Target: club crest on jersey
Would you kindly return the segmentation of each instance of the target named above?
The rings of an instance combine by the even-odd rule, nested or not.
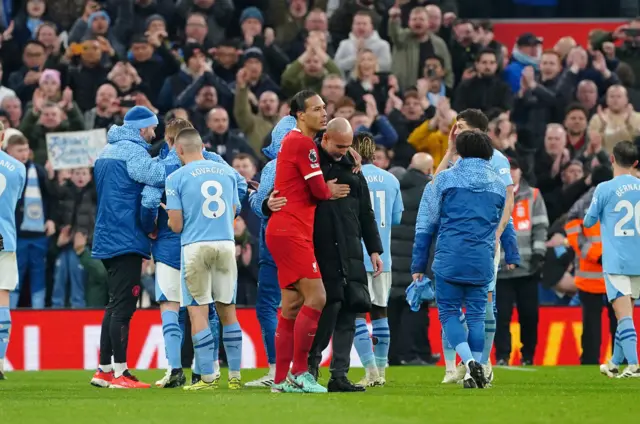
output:
[[[310,149],[309,154],[309,158],[310,162],[315,163],[319,160],[318,159],[317,154],[315,149]]]

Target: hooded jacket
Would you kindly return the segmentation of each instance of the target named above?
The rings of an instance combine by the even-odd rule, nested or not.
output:
[[[144,186],[148,185],[163,188],[166,178],[165,165],[151,158],[149,154],[150,145],[141,137],[140,131],[126,125],[121,126],[113,125],[107,135],[108,143],[96,161],[94,171],[94,176],[97,192],[97,211],[92,254],[95,259],[108,259],[127,254],[136,254],[148,259],[150,258],[151,244],[147,234],[142,227],[140,219],[141,198]]]

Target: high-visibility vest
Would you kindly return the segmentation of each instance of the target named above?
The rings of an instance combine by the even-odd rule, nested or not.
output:
[[[602,247],[600,227],[599,221],[592,228],[584,228],[582,219],[577,218],[570,221],[565,225],[568,243],[572,247],[579,262],[574,281],[577,287],[581,290],[586,292],[598,294],[606,292],[604,282],[602,265],[598,262],[602,255]],[[580,249],[579,241],[580,237],[586,238],[586,241]]]
[[[520,193],[516,192],[516,200],[513,207],[512,216],[513,224],[516,232],[518,243],[518,249],[521,257],[529,261],[533,252],[532,247],[540,248],[532,245],[531,239],[533,226],[537,224],[536,219],[533,215],[533,205],[539,195],[539,190],[536,188],[530,188],[530,194],[524,197]],[[544,249],[544,244],[541,248]]]

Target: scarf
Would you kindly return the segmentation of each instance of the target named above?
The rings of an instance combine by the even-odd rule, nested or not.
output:
[[[24,209],[23,220],[20,229],[22,231],[45,233],[44,205],[43,204],[41,190],[39,184],[37,171],[35,166],[32,162],[28,169],[26,187],[24,195]]]
[[[41,19],[37,18],[33,18],[29,17],[27,20],[27,27],[29,30],[31,34],[32,38],[35,38],[36,32],[38,28],[43,22]]]
[[[434,106],[434,107],[438,105],[438,102],[440,98],[442,98],[446,97],[446,88],[444,82],[441,82],[440,90],[439,93],[435,94],[429,91],[427,93],[427,100],[428,98],[430,104]]]
[[[539,58],[534,58],[524,54],[517,50],[517,48],[512,51],[512,59],[526,66],[532,66],[537,72],[539,69]]]

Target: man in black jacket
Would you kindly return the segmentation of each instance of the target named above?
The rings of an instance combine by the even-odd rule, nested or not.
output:
[[[391,237],[392,269],[392,287],[388,307],[388,315],[390,332],[393,336],[390,344],[389,361],[391,365],[421,365],[438,362],[439,358],[432,355],[427,333],[429,322],[427,303],[417,312],[412,312],[407,304],[405,292],[412,280],[410,270],[416,222],[420,200],[425,187],[430,180],[433,172],[433,158],[425,153],[416,153],[411,160],[411,164],[407,172],[400,180],[400,187],[404,206],[404,210],[400,224],[394,227]],[[428,276],[433,279],[433,274]]]
[[[364,391],[362,387],[353,385],[347,378],[350,364],[350,354],[354,339],[356,313],[369,312],[370,300],[361,239],[365,244],[375,270],[383,270],[380,255],[382,247],[370,200],[368,185],[362,173],[353,173],[354,161],[347,153],[353,141],[353,132],[347,121],[341,118],[336,118],[328,124],[327,131],[318,144],[320,166],[326,180],[333,180],[350,186],[350,195],[342,199],[318,203],[315,216],[314,235],[315,253],[325,286],[327,301],[321,317],[309,360],[310,373],[317,376],[322,354],[333,335],[333,356],[331,366],[331,378],[328,385],[329,392],[345,392]]]

